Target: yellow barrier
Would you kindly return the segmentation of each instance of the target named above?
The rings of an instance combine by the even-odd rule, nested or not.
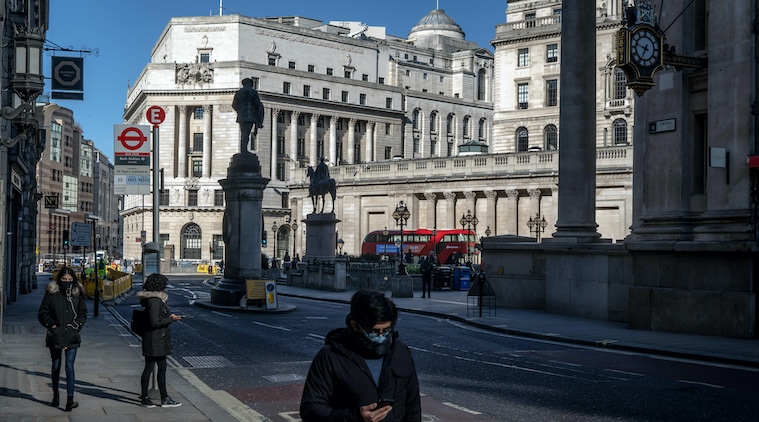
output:
[[[197,272],[199,273],[212,274],[216,274],[217,268],[216,266],[205,264],[198,264],[197,267]]]

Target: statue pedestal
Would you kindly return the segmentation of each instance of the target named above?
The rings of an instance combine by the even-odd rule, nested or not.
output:
[[[211,291],[211,304],[226,306],[238,306],[242,297],[246,295],[246,279],[260,279],[262,274],[261,265],[262,209],[263,192],[270,179],[261,177],[261,169],[257,156],[247,151],[233,155],[227,173],[227,178],[218,181],[225,193],[226,205],[223,220],[223,236],[225,244],[225,260],[224,277]]]
[[[336,225],[339,221],[333,213],[309,214],[304,221],[306,225],[306,250],[303,259],[304,262],[316,260],[319,261],[334,261],[336,256],[335,251],[337,247],[336,230]]]

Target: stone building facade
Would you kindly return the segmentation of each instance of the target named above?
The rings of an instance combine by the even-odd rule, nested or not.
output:
[[[522,117],[497,98],[505,82],[496,79],[517,75],[498,74],[498,66],[514,68],[505,50],[524,42],[520,33],[499,28],[494,42],[496,54],[465,39],[463,30],[441,10],[433,10],[419,21],[406,38],[387,35],[382,27],[370,27],[354,22],[322,22],[300,17],[256,19],[240,16],[172,18],[153,49],[152,59],[128,94],[125,122],[144,125],[147,106],[160,105],[168,115],[161,127],[159,158],[163,174],[160,211],[161,239],[175,260],[205,261],[222,259],[221,222],[225,202],[218,181],[225,177],[230,157],[237,152],[239,131],[230,102],[243,77],[253,78],[266,110],[266,119],[253,148],[260,158],[263,176],[271,179],[264,195],[264,230],[269,231],[267,248],[276,248],[276,257],[304,252],[303,223],[294,232],[292,222],[300,222],[313,210],[305,171],[324,157],[338,186],[335,210],[344,252],[358,255],[363,237],[370,231],[396,227],[391,213],[402,199],[412,212],[407,228],[457,229],[460,216],[470,210],[481,220],[476,233],[481,236],[488,227],[492,234],[531,235],[526,222],[540,212],[550,222],[555,221],[558,157],[556,149],[515,148],[514,130],[498,129],[510,120],[551,121],[552,116],[542,117],[545,112],[558,114],[558,110],[535,106]],[[599,144],[599,219],[604,237],[621,240],[628,232],[631,221],[632,146],[622,141]],[[123,213],[125,257],[139,258],[141,230],[151,239],[152,200],[127,195]],[[606,111],[603,96],[598,106],[611,116],[630,114],[631,101],[617,101]],[[544,67],[535,65],[529,70],[538,81]]]

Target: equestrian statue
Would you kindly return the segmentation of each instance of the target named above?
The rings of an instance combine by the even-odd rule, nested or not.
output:
[[[307,174],[310,180],[309,189],[309,196],[312,200],[314,213],[324,213],[324,209],[325,197],[328,192],[331,196],[332,200],[332,211],[334,214],[334,204],[336,196],[336,183],[334,179],[330,177],[329,170],[324,158],[321,159],[315,170],[313,167],[309,166],[307,170]],[[317,212],[318,200],[321,196],[321,210]]]

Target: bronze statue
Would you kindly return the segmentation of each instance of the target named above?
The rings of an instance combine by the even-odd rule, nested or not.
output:
[[[248,152],[248,146],[250,142],[250,134],[252,130],[255,137],[259,128],[263,128],[264,116],[264,107],[260,100],[258,93],[253,87],[253,80],[249,78],[243,78],[242,83],[243,87],[237,91],[234,97],[232,105],[233,109],[238,112],[236,121],[240,124],[241,133],[240,146],[240,152]]]
[[[321,195],[322,203],[320,214],[324,212],[324,207],[325,197],[328,192],[332,198],[332,212],[334,212],[334,203],[336,196],[336,183],[334,179],[330,177],[329,170],[324,158],[321,159],[315,170],[313,167],[309,166],[307,170],[307,174],[310,179],[309,190],[309,197],[311,197],[313,205],[314,213],[317,213],[318,199]]]

